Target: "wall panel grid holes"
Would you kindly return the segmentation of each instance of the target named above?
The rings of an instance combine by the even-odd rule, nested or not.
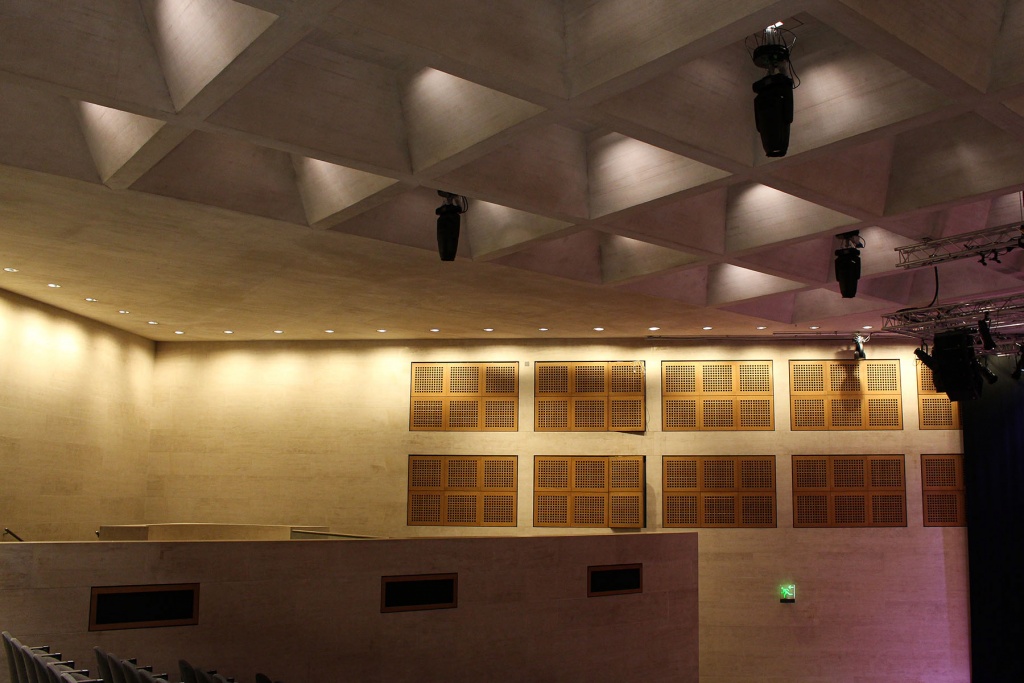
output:
[[[958,403],[950,401],[946,394],[936,389],[932,371],[919,360],[916,361],[919,417],[919,428],[923,430],[952,429],[962,429],[960,412]]]
[[[645,474],[645,456],[535,456],[534,526],[641,528],[646,524]]]
[[[776,511],[775,456],[663,456],[663,526],[667,528],[680,527],[776,527]]]
[[[535,431],[608,431],[643,432],[646,428],[645,383],[645,367],[643,361],[603,361],[599,362],[535,362]]]
[[[407,525],[458,526],[517,526],[517,456],[455,456],[411,455],[409,459],[409,478]]]
[[[792,430],[902,430],[902,403],[899,360],[821,361],[790,361],[791,423]]]
[[[941,455],[921,455],[924,526],[966,526],[965,490],[963,478],[962,455],[951,454]]]
[[[410,431],[516,431],[518,427],[518,389],[519,371],[518,362],[502,363],[412,363],[410,409]]]
[[[829,527],[906,526],[905,464],[903,455],[879,455],[875,456],[853,455],[832,456],[816,455],[793,455],[792,459],[794,527]]]
[[[663,429],[667,431],[729,430],[774,430],[773,361],[662,361]]]

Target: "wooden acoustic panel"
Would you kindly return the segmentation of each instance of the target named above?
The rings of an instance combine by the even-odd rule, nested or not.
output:
[[[662,408],[663,430],[668,431],[727,430],[774,430],[773,361],[663,361],[662,366]]]
[[[407,525],[464,526],[517,526],[517,456],[458,456],[412,455],[409,459],[409,476],[407,518]]]
[[[410,431],[518,431],[518,396],[519,378],[518,362],[501,363],[413,363],[411,372]]]
[[[645,388],[645,367],[642,361],[600,361],[596,362],[535,362],[535,431],[609,431],[642,432],[646,427]]]
[[[534,526],[637,528],[645,527],[645,456],[536,456],[534,486]]]
[[[663,461],[663,526],[668,528],[681,527],[776,527],[775,456],[664,456]]]
[[[966,526],[965,489],[964,485],[962,455],[946,454],[942,455],[921,455],[922,475],[922,487],[924,526]]]
[[[791,426],[792,430],[902,430],[902,403],[899,360],[822,361],[800,360],[790,362]]]
[[[919,428],[923,430],[952,429],[962,429],[959,404],[950,400],[944,392],[939,392],[935,386],[932,371],[919,360],[916,361],[919,417]]]
[[[904,460],[903,455],[847,455],[835,456],[813,455],[794,455],[792,459],[794,527],[837,527],[906,526],[906,506]]]

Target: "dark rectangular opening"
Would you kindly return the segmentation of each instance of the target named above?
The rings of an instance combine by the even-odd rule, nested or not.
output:
[[[453,608],[457,607],[457,573],[437,574],[382,577],[381,596],[381,612],[391,612]]]
[[[199,584],[162,584],[149,585],[92,587],[91,594],[89,631],[167,626],[192,625],[198,623]]]
[[[616,595],[642,592],[642,564],[632,564],[593,566],[588,567],[588,597]]]

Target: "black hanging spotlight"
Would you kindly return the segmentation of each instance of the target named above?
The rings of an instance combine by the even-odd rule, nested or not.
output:
[[[783,29],[780,21],[749,37],[745,43],[755,65],[766,70],[765,76],[753,83],[755,120],[765,154],[769,157],[782,157],[787,153],[794,108],[793,90],[801,84],[790,61],[790,53],[796,37],[790,31]]]
[[[998,348],[991,334],[990,322],[990,314],[986,313],[983,319],[978,321],[978,331],[982,341],[984,350],[990,351]]]
[[[854,348],[853,356],[855,360],[861,360],[866,359],[866,355],[864,347],[864,344],[869,341],[870,337],[869,335],[856,334],[853,338]]]
[[[442,197],[444,201],[442,205],[437,208],[435,212],[437,216],[437,239],[439,255],[442,261],[454,261],[457,253],[460,230],[460,215],[468,210],[469,202],[466,197],[438,190],[438,195]]]
[[[855,298],[857,291],[857,286],[861,271],[860,248],[867,246],[857,230],[837,235],[839,239],[843,240],[843,247],[835,251],[835,276],[840,288],[842,298]]]

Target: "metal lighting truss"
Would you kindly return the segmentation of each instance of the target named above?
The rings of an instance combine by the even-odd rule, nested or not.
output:
[[[997,346],[995,350],[976,349],[980,354],[1011,354],[1017,352],[1017,344],[1024,341],[1024,294],[1015,294],[1004,297],[976,300],[915,309],[905,309],[885,316],[882,330],[922,339],[932,339],[936,333],[959,329],[977,328],[978,322],[988,317],[991,334]]]
[[[1024,248],[1024,224],[1018,222],[1011,224],[938,239],[929,240],[895,249],[899,254],[899,261],[896,266],[907,269],[937,264],[969,257],[979,257],[984,264],[986,259],[997,260],[999,255],[1007,253],[1015,248]]]

